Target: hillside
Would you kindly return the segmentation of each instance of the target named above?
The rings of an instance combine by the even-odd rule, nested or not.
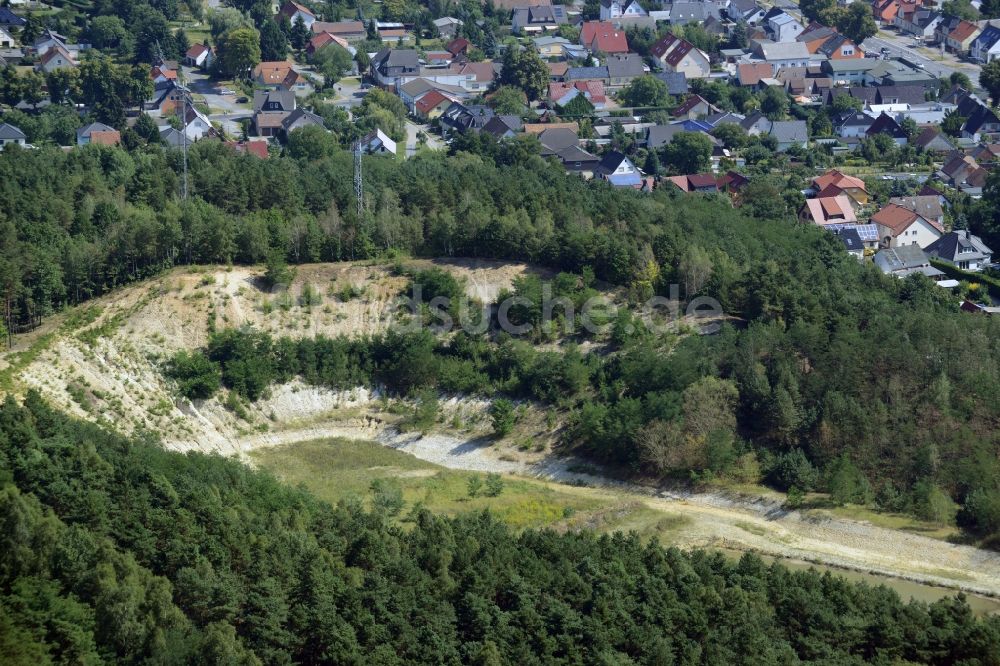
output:
[[[298,266],[288,292],[273,294],[257,285],[263,270],[244,267],[176,269],[150,281],[127,287],[51,320],[33,334],[19,337],[16,346],[3,356],[5,371],[16,393],[32,388],[76,416],[109,423],[126,434],[144,429],[157,433],[168,448],[232,454],[253,442],[288,441],[280,432],[303,429],[335,409],[366,405],[371,397],[365,388],[343,394],[297,384],[275,388],[270,398],[248,406],[248,419],[239,418],[216,398],[196,404],[179,398],[162,376],[161,363],[177,351],[206,345],[211,321],[218,327],[251,326],[278,336],[363,335],[383,330],[389,321],[391,301],[406,287],[407,279],[393,276],[387,266],[341,263]],[[465,281],[469,297],[491,299],[527,269],[524,265],[482,261],[456,261],[442,265]],[[300,294],[308,284],[322,302],[308,306],[300,305]],[[342,298],[346,286],[357,293]],[[415,261],[410,265],[423,267],[431,262]]]
[[[176,269],[55,317],[4,356],[4,373],[17,395],[34,388],[52,404],[76,416],[106,424],[123,433],[154,432],[168,449],[237,455],[252,462],[248,452],[307,441],[340,437],[378,441],[444,467],[543,478],[562,484],[585,484],[599,487],[596,501],[565,525],[636,528],[683,516],[683,522],[670,528],[670,543],[688,547],[720,547],[801,559],[992,594],[1000,594],[1000,556],[921,535],[839,518],[825,511],[783,511],[779,494],[764,500],[725,492],[661,492],[649,486],[627,484],[600,476],[599,469],[581,459],[556,457],[546,445],[558,443],[558,432],[537,413],[523,418],[516,436],[490,446],[489,401],[465,396],[443,400],[434,433],[399,433],[403,411],[365,385],[341,392],[297,380],[273,386],[262,400],[229,402],[225,393],[204,401],[186,401],[163,375],[163,363],[176,352],[206,346],[212,321],[217,328],[248,326],[277,335],[301,337],[372,334],[383,330],[388,322],[386,307],[408,282],[386,266],[340,263],[299,266],[286,296],[259,288],[262,269],[217,267]],[[468,296],[490,301],[530,269],[522,264],[465,260],[435,263],[463,281]],[[939,529],[909,520],[884,523],[913,530]],[[299,297],[309,284],[319,302],[303,306]],[[431,266],[431,261],[406,262],[411,269]],[[609,512],[620,517],[608,523]]]

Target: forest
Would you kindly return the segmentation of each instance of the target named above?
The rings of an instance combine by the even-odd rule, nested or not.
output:
[[[581,294],[598,280],[638,301],[678,283],[685,300],[701,294],[716,297],[735,324],[712,338],[613,335],[612,354],[578,361],[565,349],[572,376],[545,384],[519,377],[490,377],[485,364],[493,353],[535,354],[525,342],[472,339],[445,368],[474,368],[467,376],[445,372],[445,387],[456,390],[498,389],[516,396],[556,403],[573,417],[564,439],[600,460],[656,474],[737,473],[800,492],[837,489],[839,498],[962,525],[990,545],[1000,531],[1000,466],[996,436],[1000,371],[996,321],[958,312],[947,292],[918,277],[898,281],[859,264],[844,253],[833,236],[791,220],[783,191],[802,178],[793,172],[784,184],[762,177],[748,187],[742,208],[733,209],[727,197],[689,197],[662,188],[648,195],[576,179],[539,157],[529,141],[493,145],[479,153],[421,154],[407,161],[366,159],[366,208],[359,218],[353,200],[351,156],[335,147],[317,156],[242,157],[223,145],[201,141],[189,151],[192,195],[186,202],[177,198],[180,154],[154,146],[131,151],[96,146],[72,151],[10,149],[0,155],[0,226],[0,287],[9,331],[22,331],[52,312],[176,264],[334,261],[383,257],[394,253],[522,260],[575,276]],[[683,407],[707,390],[723,416],[705,425]],[[517,288],[534,299],[538,286],[524,283]],[[525,395],[518,384],[552,388]]]
[[[31,392],[21,406],[9,397],[0,407],[0,613],[0,653],[11,666],[57,663],[266,664],[460,664],[740,664],[814,662],[845,664],[906,662],[1000,664],[1000,618],[975,619],[962,597],[904,604],[889,588],[853,584],[828,573],[794,572],[747,554],[736,563],[717,553],[680,551],[620,533],[612,536],[528,530],[517,535],[486,513],[443,519],[415,505],[395,516],[385,503],[358,498],[333,507],[237,462],[203,454],[169,453],[148,439],[129,439],[56,412]]]

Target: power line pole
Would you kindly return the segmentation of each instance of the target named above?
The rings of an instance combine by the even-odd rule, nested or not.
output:
[[[354,147],[354,188],[357,201],[357,211],[359,218],[362,216],[364,208],[363,195],[362,158],[362,142],[359,138]]]

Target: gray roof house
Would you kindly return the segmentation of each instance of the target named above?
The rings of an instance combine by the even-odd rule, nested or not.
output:
[[[609,86],[614,88],[626,86],[634,79],[642,76],[645,72],[643,61],[641,57],[637,54],[630,53],[619,55],[609,55],[606,64],[608,76],[610,82]]]
[[[940,196],[928,195],[922,196],[894,197],[889,200],[889,203],[894,204],[911,211],[930,221],[934,221],[943,226],[945,216]]]
[[[0,125],[0,148],[4,148],[7,144],[17,144],[21,146],[25,145],[26,141],[26,135],[17,127],[7,123],[4,123]]]
[[[808,127],[806,121],[802,120],[794,120],[792,121],[776,121],[772,123],[769,131],[769,135],[775,138],[778,144],[778,150],[783,152],[796,145],[805,148],[808,146]]]
[[[290,112],[296,109],[296,97],[293,91],[289,90],[277,89],[279,90],[258,90],[254,91],[253,104],[254,112],[260,112],[285,111]]]
[[[527,7],[514,8],[512,23],[512,33],[535,33],[558,29],[559,25],[567,24],[566,8],[561,5],[538,5]]]
[[[967,230],[957,230],[943,235],[925,248],[925,252],[932,257],[945,261],[956,266],[961,269],[978,272],[982,270],[991,263],[992,251],[978,236],[973,235]]]
[[[419,56],[417,51],[410,49],[391,49],[387,48],[378,52],[372,59],[370,65],[371,74],[380,85],[387,86],[395,86],[403,76],[417,76],[420,70]]]
[[[666,71],[662,72],[657,72],[654,76],[667,84],[668,92],[671,95],[684,95],[688,93],[689,89],[685,73],[683,72],[673,72]]]
[[[902,278],[914,273],[920,273],[932,278],[936,278],[944,274],[932,266],[929,259],[923,250],[918,245],[903,245],[893,248],[886,248],[876,253],[873,260],[875,265],[884,273]]]

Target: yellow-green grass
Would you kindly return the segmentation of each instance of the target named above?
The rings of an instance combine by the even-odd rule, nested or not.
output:
[[[943,540],[950,540],[960,536],[960,531],[955,525],[948,525],[925,521],[907,515],[895,513],[880,513],[866,507],[857,505],[846,505],[825,510],[838,517],[868,522],[879,527],[918,533],[923,536]]]
[[[368,441],[335,439],[304,442],[254,451],[251,456],[258,466],[267,470],[286,483],[304,486],[319,497],[332,503],[351,496],[371,499],[370,484],[377,479],[390,479],[400,486],[407,508],[419,503],[438,514],[453,515],[463,512],[488,509],[514,528],[549,526],[567,522],[571,518],[602,508],[610,502],[574,488],[556,487],[542,481],[506,476],[502,493],[497,497],[469,496],[469,477],[478,476],[485,481],[485,474],[446,469],[420,460],[408,454]]]

